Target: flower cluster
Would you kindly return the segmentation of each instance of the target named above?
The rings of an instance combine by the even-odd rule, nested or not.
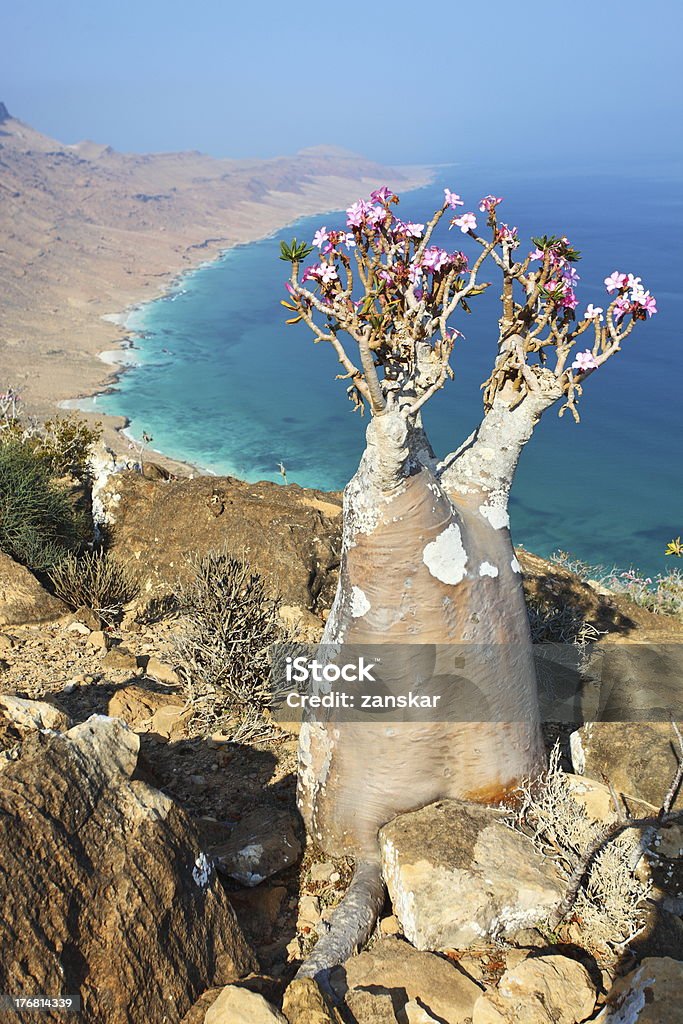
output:
[[[612,314],[617,322],[621,321],[628,313],[635,319],[645,319],[657,314],[656,298],[644,289],[641,278],[615,271],[603,281],[609,294],[618,293],[616,300],[612,304]]]
[[[477,234],[477,214],[467,210],[461,196],[446,187],[442,204],[427,223],[400,219],[393,209],[400,199],[385,185],[349,206],[343,228],[319,227],[310,244],[294,241],[281,244],[281,258],[293,264],[287,288],[290,298],[282,304],[294,314],[286,323],[305,321],[318,338],[332,344],[350,382],[348,390],[358,409],[367,401],[375,411],[409,380],[413,412],[453,374],[448,362],[458,333],[448,322],[459,307],[470,313],[470,300],[490,286],[476,277],[487,258],[499,269],[503,277],[501,339],[513,339],[502,347],[490,379],[484,383],[484,407],[490,409],[498,393],[519,395],[546,387],[549,371],[560,384],[570,412],[578,419],[576,404],[585,376],[604,364],[619,348],[636,323],[657,313],[656,299],[636,276],[615,271],[604,281],[610,300],[606,309],[590,302],[581,318],[577,290],[581,279],[575,265],[581,256],[564,235],[533,238],[534,249],[525,258],[514,257],[519,246],[518,227],[497,221],[502,197],[487,194],[478,201],[478,211],[486,216],[487,239]],[[434,230],[449,210],[454,212],[449,224],[468,236],[481,252],[471,260],[460,250],[450,251],[433,242]],[[360,346],[362,369],[355,365],[338,336],[343,331]],[[589,329],[594,336],[592,347],[577,352],[577,339]],[[300,272],[303,262],[317,249],[315,261]],[[425,363],[423,341],[428,341],[431,353]],[[554,349],[554,370],[548,362]]]

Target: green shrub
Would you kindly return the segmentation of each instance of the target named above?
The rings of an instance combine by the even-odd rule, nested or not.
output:
[[[6,439],[0,446],[0,549],[35,572],[48,569],[67,554],[77,550],[85,539],[87,527],[84,515],[75,508],[67,490],[53,479],[46,461],[18,440]]]
[[[231,723],[233,739],[249,739],[269,730],[267,713],[274,703],[269,655],[270,644],[285,640],[285,633],[278,619],[279,602],[269,596],[263,577],[252,571],[247,563],[222,552],[212,552],[190,561],[190,581],[180,588],[179,599],[183,620],[181,629],[175,639],[181,674],[186,682],[189,700],[199,721],[208,726]]]
[[[89,461],[93,446],[101,439],[102,429],[99,423],[92,427],[73,416],[68,416],[46,421],[42,426],[24,423],[17,419],[7,421],[0,432],[0,446],[14,446],[19,445],[42,461],[51,476],[73,476],[83,480],[89,476]]]
[[[125,604],[133,600],[139,592],[138,584],[127,569],[126,565],[103,549],[78,555],[71,554],[52,567],[48,574],[57,596],[73,609],[84,607],[92,609],[106,622],[112,622]]]

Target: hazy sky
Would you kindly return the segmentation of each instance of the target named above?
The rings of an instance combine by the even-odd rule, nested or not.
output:
[[[225,156],[276,155],[323,142],[345,146],[387,162],[438,162],[485,157],[588,161],[597,156],[615,161],[681,154],[681,0],[507,0],[417,0],[389,3],[370,0],[322,0],[300,3],[277,0],[88,0],[5,0],[0,21],[0,97],[14,115],[67,143],[89,138],[133,151],[196,149]]]

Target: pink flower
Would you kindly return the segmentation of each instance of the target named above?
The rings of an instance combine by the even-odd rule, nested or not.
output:
[[[475,230],[477,226],[476,216],[472,213],[466,213],[457,218],[455,218],[451,221],[451,225],[459,226],[463,233],[467,233],[471,230]]]
[[[422,279],[422,268],[419,264],[411,263],[409,269],[409,282],[413,285]]]
[[[394,193],[386,186],[383,187],[370,193],[370,202],[386,204],[394,197]]]
[[[317,247],[321,247],[329,239],[329,235],[325,226],[321,227],[323,228],[318,229],[313,238],[312,244]]]
[[[502,201],[502,197],[496,197],[492,195],[487,195],[480,200],[479,209],[482,212],[489,212],[495,209],[498,204]]]
[[[424,232],[424,223],[407,222],[405,225],[405,232],[407,236],[417,238],[421,237]]]
[[[518,231],[517,227],[510,228],[507,224],[500,224],[498,231],[498,236],[500,240],[507,241],[512,241],[516,240]]]
[[[573,288],[580,280],[580,277],[576,270],[568,264],[563,267],[561,274],[562,278]]]
[[[628,287],[632,289],[642,289],[642,279],[633,275],[629,273],[627,276]]]
[[[612,314],[615,319],[619,320],[632,311],[632,304],[626,295],[622,295],[615,301]]]
[[[592,304],[589,304],[586,310],[585,319],[594,320],[598,320],[598,322],[603,322],[603,317],[602,315],[604,311],[602,307],[597,307]]]
[[[604,281],[607,292],[611,294],[613,291],[618,291],[628,283],[628,278],[626,274],[615,271],[608,277]]]
[[[371,208],[367,214],[367,219],[368,223],[377,226],[382,224],[385,222],[387,215],[387,210],[383,207],[378,205]]]
[[[319,280],[322,274],[322,266],[318,264],[310,267],[306,268],[302,276],[302,282],[304,283],[309,280]]]
[[[649,293],[649,291],[644,294],[643,299],[639,300],[646,313],[651,317],[657,313],[656,298]]]
[[[347,225],[350,227],[361,227],[370,208],[368,204],[364,200],[360,199],[353,204],[346,210],[347,216]]]
[[[343,234],[342,240],[346,247],[350,249],[356,247],[356,241],[353,233],[350,232]]]
[[[338,278],[337,269],[331,264],[322,264],[320,268],[321,276],[321,282],[327,285]]]
[[[574,309],[578,306],[578,299],[575,293],[571,287],[567,285],[564,289],[558,305],[563,308]]]
[[[285,287],[287,291],[291,296],[296,297],[297,294],[290,282],[285,282]],[[0,396],[1,399],[7,396]]]
[[[459,195],[453,192],[449,188],[444,188],[444,205],[453,209],[455,209],[459,206],[464,206],[464,203]]]
[[[437,273],[443,269],[449,262],[449,257],[446,251],[435,246],[432,246],[425,249],[422,255],[422,264],[423,268],[433,273]]]
[[[391,284],[393,283],[393,279],[390,273],[385,269],[379,271],[378,277],[385,282]]]
[[[544,251],[537,248],[529,254],[529,259],[533,261],[534,260],[543,260],[545,256]]]
[[[585,372],[592,369],[596,369],[599,365],[596,358],[590,350],[586,350],[576,354],[574,361],[571,365],[571,369],[576,370],[581,373]]]

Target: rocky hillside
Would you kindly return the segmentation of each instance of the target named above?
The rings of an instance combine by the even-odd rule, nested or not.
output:
[[[258,238],[300,216],[346,204],[387,178],[400,188],[416,183],[399,171],[387,169],[350,152],[324,147],[303,151],[295,156],[261,160],[214,159],[195,151],[146,155],[118,153],[108,146],[88,141],[68,146],[44,135],[9,114],[3,104],[0,122],[0,274],[4,283],[0,300],[0,358],[4,378],[17,386],[23,384],[32,408],[45,414],[52,401],[85,393],[103,377],[103,368],[91,360],[95,352],[110,347],[118,333],[98,318],[159,294],[168,278],[201,262],[232,244]]]
[[[295,802],[296,726],[275,726],[253,741],[235,741],[228,723],[202,720],[184,680],[175,641],[182,622],[170,601],[188,572],[187,555],[220,548],[251,561],[283,599],[287,626],[312,639],[319,636],[334,592],[340,521],[338,495],[218,478],[151,480],[131,471],[115,474],[97,494],[99,512],[106,511],[109,547],[134,570],[141,591],[117,621],[104,622],[86,606],[71,612],[10,558],[0,559],[0,898],[4,905],[0,991],[80,994],[87,1024],[511,1024],[681,1022],[680,988],[683,981],[683,822],[664,819],[625,837],[563,920],[551,926],[552,915],[566,893],[571,850],[617,822],[616,805],[642,817],[657,816],[676,770],[678,751],[668,723],[597,722],[561,732],[562,758],[552,771],[542,800],[530,801],[525,831],[506,810],[443,801],[393,820],[379,834],[389,897],[371,945],[333,972],[325,989],[293,975],[349,883],[351,866],[305,844]],[[520,552],[529,602],[547,621],[586,622],[598,633],[587,646],[613,652],[616,682],[636,697],[654,673],[680,681],[680,624],[609,594],[528,553]],[[681,796],[673,794],[673,813],[680,814]]]

